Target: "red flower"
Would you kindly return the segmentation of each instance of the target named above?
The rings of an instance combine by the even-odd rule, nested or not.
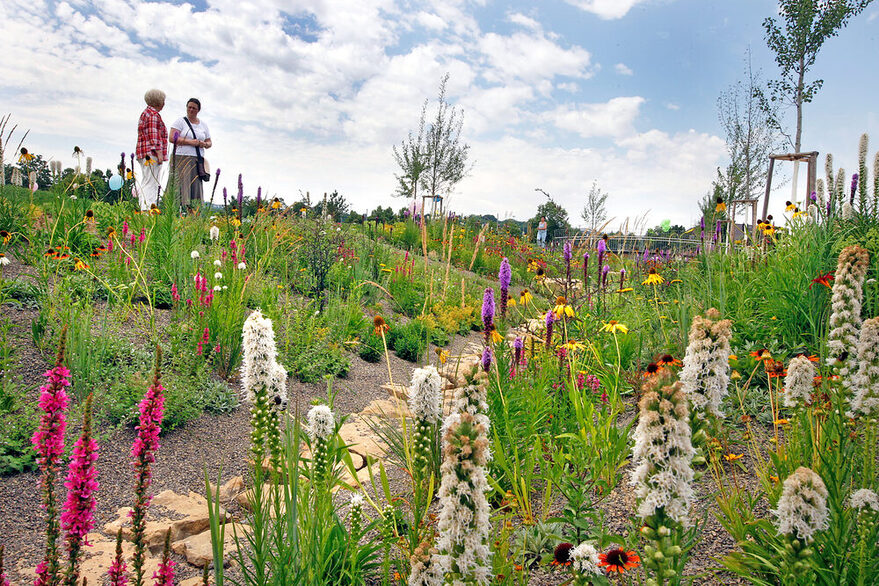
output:
[[[554,557],[553,561],[551,565],[556,566],[567,566],[571,565],[572,561],[569,554],[574,547],[571,543],[564,542],[556,546],[553,557]]]
[[[812,289],[812,286],[817,283],[825,286],[828,288],[832,288],[830,283],[835,278],[833,273],[826,273],[828,274],[818,276],[810,281],[809,289]]]
[[[621,548],[616,548],[605,553],[599,554],[599,567],[604,567],[606,572],[610,574],[614,572],[622,573],[626,570],[636,568],[640,565],[640,558],[631,550],[627,551]]]

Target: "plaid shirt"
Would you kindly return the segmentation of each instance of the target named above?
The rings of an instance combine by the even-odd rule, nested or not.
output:
[[[144,159],[154,151],[160,155],[159,164],[167,160],[168,136],[166,128],[162,119],[158,111],[152,107],[148,106],[140,116],[138,127],[138,136],[136,150],[136,159]]]

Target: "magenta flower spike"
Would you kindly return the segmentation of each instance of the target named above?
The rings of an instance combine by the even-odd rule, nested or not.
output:
[[[89,546],[87,535],[94,525],[94,513],[97,505],[95,495],[99,485],[97,481],[97,471],[94,464],[98,458],[97,445],[92,436],[91,425],[92,403],[93,396],[90,394],[86,400],[84,412],[82,433],[74,446],[65,486],[68,490],[67,497],[61,516],[61,524],[66,536],[68,556],[68,568],[64,581],[71,586],[75,586],[78,581],[82,546]]]
[[[482,358],[482,366],[484,371],[488,372],[491,366],[493,358],[492,347],[486,346],[483,351]]]
[[[524,346],[524,340],[520,337],[516,337],[513,344],[514,348],[514,356],[515,364],[517,365],[521,364],[523,356]]]
[[[553,333],[553,325],[555,320],[553,312],[551,310],[546,313],[545,320],[545,327],[546,331],[545,346],[548,350],[551,346],[551,342]]]
[[[48,381],[40,390],[39,406],[43,413],[38,427],[31,440],[38,454],[37,463],[41,471],[40,484],[43,491],[43,499],[42,506],[46,512],[46,555],[36,568],[35,586],[42,586],[56,583],[59,572],[59,559],[57,542],[60,530],[55,492],[55,483],[59,462],[64,453],[64,437],[66,425],[66,412],[69,402],[65,388],[70,386],[70,371],[63,365],[65,349],[66,327],[62,331],[55,366],[45,374]]]
[[[148,493],[151,482],[151,464],[155,462],[155,454],[158,448],[164,409],[164,389],[160,381],[161,350],[157,346],[156,353],[156,364],[153,380],[139,406],[139,423],[136,428],[137,436],[132,447],[131,455],[135,472],[135,503],[130,515],[132,519],[133,540],[135,548],[133,559],[134,582],[135,586],[142,586],[146,544],[144,540],[146,525],[146,514],[151,498]]]
[[[127,565],[124,560],[122,548],[122,540],[121,529],[118,530],[116,541],[116,549],[114,559],[108,570],[107,576],[109,586],[128,586],[127,569]]]

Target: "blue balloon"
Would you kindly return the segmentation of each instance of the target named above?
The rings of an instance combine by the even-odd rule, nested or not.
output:
[[[119,190],[123,184],[123,180],[121,176],[117,175],[113,175],[109,180],[109,186],[111,190]]]

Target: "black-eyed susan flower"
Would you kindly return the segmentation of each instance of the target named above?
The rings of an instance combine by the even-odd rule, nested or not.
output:
[[[620,323],[616,320],[611,320],[604,324],[600,329],[600,331],[607,332],[615,334],[619,332],[624,334],[628,333],[628,327]]]
[[[498,343],[503,342],[503,338],[498,332],[496,326],[492,323],[490,330],[490,338],[493,343]]]
[[[74,262],[74,269],[78,271],[88,269],[89,265],[82,260],[78,258],[76,258]]]
[[[620,548],[615,548],[605,553],[599,554],[599,567],[603,567],[608,574],[616,572],[622,574],[627,570],[637,568],[640,564],[640,557],[633,551]]]
[[[717,197],[716,200],[716,204],[715,211],[718,212],[722,212],[726,211],[727,207],[725,203],[724,202],[722,197]]]
[[[508,297],[507,302],[507,307],[515,307],[517,304],[516,299],[512,297]]]
[[[435,351],[441,364],[446,364],[450,354],[449,352],[441,348],[436,348]]]
[[[125,179],[128,180],[133,180],[135,177],[133,170],[129,169],[126,170]]]
[[[556,299],[556,305],[553,310],[556,320],[560,319],[564,316],[570,317],[574,317],[575,314],[573,308],[567,303],[566,298],[562,296],[558,296]]]
[[[546,276],[543,267],[539,266],[538,266],[536,270],[535,279],[536,280],[540,282],[544,280]]]
[[[570,352],[576,352],[585,350],[586,346],[582,343],[574,340],[570,340],[561,346]]]
[[[159,215],[161,214],[161,210],[154,202],[149,209],[149,213],[151,216],[155,215]]]
[[[84,217],[84,222],[89,223],[95,222],[95,219],[93,210],[87,210]]]
[[[34,155],[30,154],[26,148],[22,147],[20,150],[19,163],[32,161],[34,159]]]
[[[11,235],[8,231],[4,230],[0,230],[0,238],[2,238],[2,242],[4,245],[8,245],[11,240]]]
[[[276,210],[280,208],[282,204],[278,198],[274,198],[272,201],[271,205],[271,209]]]
[[[520,295],[519,303],[524,306],[531,304],[533,300],[533,297],[527,289],[523,289]]]
[[[796,205],[794,204],[790,201],[786,201],[785,204],[785,211],[790,212],[790,211],[794,211],[796,209]]]
[[[659,285],[663,283],[664,279],[657,273],[655,268],[651,268],[646,279],[642,283],[642,285]]]

